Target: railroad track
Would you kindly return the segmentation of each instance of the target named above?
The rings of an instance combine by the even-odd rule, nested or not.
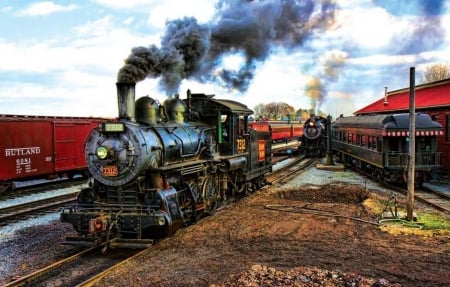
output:
[[[21,220],[25,219],[32,215],[39,213],[44,213],[55,209],[66,204],[76,202],[76,195],[78,194],[78,190],[76,191],[61,195],[39,200],[36,200],[6,207],[0,208],[0,226],[4,226],[14,221]]]
[[[414,193],[414,198],[421,202],[429,205],[436,209],[437,209],[450,215],[450,199],[447,195],[431,190],[427,190],[423,188],[415,188]],[[392,189],[398,192],[406,195],[408,194],[408,190],[404,188],[388,185]]]
[[[450,199],[449,195],[431,190],[416,187],[414,191],[414,198],[419,201],[447,214],[450,214]],[[406,195],[408,194],[408,190],[406,188],[397,186],[383,181],[383,183],[376,178],[371,175],[353,167],[346,167],[356,171],[373,180],[396,192]]]
[[[36,195],[53,190],[61,189],[81,185],[87,183],[87,179],[79,177],[80,178],[76,178],[52,182],[48,182],[36,184],[24,187],[17,188],[13,190],[4,193],[0,193],[0,202],[17,198]]]
[[[98,276],[113,268],[117,264],[123,263],[123,262],[142,251],[140,250],[125,250],[119,249],[110,254],[106,254],[102,252],[102,246],[98,246],[86,249],[80,252],[48,265],[31,273],[6,284],[5,287],[28,286],[91,286]]]
[[[272,184],[277,183],[283,183],[289,180],[293,176],[294,176],[313,165],[317,161],[316,157],[311,158],[303,156],[299,156],[291,159],[286,165],[267,176],[267,181]]]

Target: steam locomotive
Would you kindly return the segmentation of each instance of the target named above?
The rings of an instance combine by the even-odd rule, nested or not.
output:
[[[331,140],[333,153],[343,162],[349,165],[354,166],[371,174],[381,181],[386,181],[391,183],[404,184],[407,179],[407,168],[409,157],[409,113],[401,114],[383,114],[347,117],[339,117],[331,126]],[[437,122],[432,120],[428,114],[416,113],[415,118],[416,137],[415,146],[415,184],[420,185],[432,177],[433,172],[441,167],[441,154],[438,150],[438,137],[443,135],[442,126]]]
[[[193,223],[201,217],[214,213],[220,205],[265,186],[265,174],[272,171],[271,158],[271,134],[267,131],[256,131],[248,127],[248,118],[253,112],[242,104],[234,101],[217,99],[212,95],[187,93],[187,98],[183,100],[176,96],[165,101],[163,105],[148,96],[140,98],[135,102],[135,83],[117,83],[119,114],[118,120],[114,122],[104,122],[91,132],[85,144],[86,161],[91,175],[90,186],[79,193],[77,204],[62,209],[61,220],[72,224],[79,236],[66,238],[65,244],[94,245],[107,242],[110,247],[146,247],[153,239],[168,236],[181,227]]]
[[[300,153],[306,156],[323,156],[326,154],[327,146],[327,118],[320,116],[311,115],[311,117],[305,121],[303,128],[303,135],[301,139],[301,144],[299,148]]]

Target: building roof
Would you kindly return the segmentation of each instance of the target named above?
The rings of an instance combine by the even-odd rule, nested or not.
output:
[[[409,130],[409,113],[400,113],[398,114],[376,114],[365,116],[358,116],[337,118],[333,125],[333,128],[357,128],[390,130]],[[442,130],[442,126],[438,122],[433,121],[429,115],[424,113],[416,113],[416,121],[415,128],[418,130]]]
[[[416,110],[435,108],[450,107],[450,78],[448,79],[415,86],[415,106]],[[403,89],[387,92],[386,96],[354,112],[355,115],[375,113],[388,113],[409,110],[409,87]]]

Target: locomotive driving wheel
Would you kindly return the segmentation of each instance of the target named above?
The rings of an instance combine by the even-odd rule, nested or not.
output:
[[[212,176],[208,176],[203,180],[202,185],[202,190],[203,200],[205,208],[205,212],[211,215],[215,212],[218,206],[219,192],[215,184],[214,178]]]

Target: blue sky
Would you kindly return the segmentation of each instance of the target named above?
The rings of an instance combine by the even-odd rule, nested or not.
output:
[[[159,64],[146,69],[136,82],[136,98],[148,95],[162,102],[170,95],[177,92],[184,98],[187,88],[194,92],[216,94],[216,98],[227,98],[242,102],[251,108],[260,103],[286,102],[296,109],[318,107],[334,117],[342,113],[348,115],[360,108],[384,96],[384,86],[391,90],[409,87],[409,67],[416,67],[416,83],[420,83],[425,67],[437,63],[449,64],[450,50],[450,3],[443,0],[335,0],[257,0],[253,1],[231,0],[131,0],[125,1],[111,0],[45,1],[0,0],[0,114],[80,116],[117,116],[116,81],[134,47],[144,47],[138,51],[151,52]],[[186,42],[179,37],[197,35],[195,44],[183,50],[192,52],[189,58],[178,50],[173,52],[171,46]]]

